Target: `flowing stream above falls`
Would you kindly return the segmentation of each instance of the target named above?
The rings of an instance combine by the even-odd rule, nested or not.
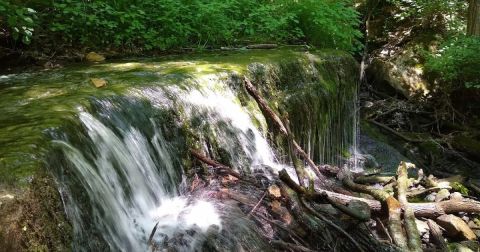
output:
[[[148,251],[150,234],[156,225],[156,232],[152,238],[159,251],[172,247],[179,251],[210,250],[211,240],[215,240],[217,249],[253,251],[268,247],[249,221],[220,201],[211,196],[208,191],[192,192],[190,179],[201,167],[192,163],[188,153],[190,149],[196,149],[242,173],[257,173],[269,180],[280,170],[285,168],[293,174],[286,152],[271,134],[266,120],[254,101],[243,89],[243,75],[248,76],[260,89],[272,105],[288,113],[292,128],[299,142],[316,162],[338,165],[346,163],[356,167],[356,162],[351,159],[356,141],[356,84],[358,72],[354,60],[349,56],[336,52],[320,52],[310,53],[288,50],[264,51],[222,55],[213,54],[187,58],[169,58],[158,60],[140,60],[75,67],[34,74],[0,76],[0,91],[6,100],[0,101],[2,152],[0,174],[15,174],[3,177],[2,183],[25,183],[38,167],[44,167],[54,174],[60,190],[67,215],[72,222],[74,235],[73,250],[78,251],[106,250],[119,251]],[[90,78],[104,78],[108,84],[103,89],[96,89],[90,83]]]

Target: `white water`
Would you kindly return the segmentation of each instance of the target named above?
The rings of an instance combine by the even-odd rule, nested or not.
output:
[[[224,86],[219,88],[217,84],[222,82],[216,75],[207,75],[197,79],[201,87],[197,89],[183,90],[175,86],[169,87],[167,90],[163,89],[145,89],[140,91],[140,95],[147,98],[155,105],[160,107],[173,106],[174,101],[168,101],[167,96],[163,93],[168,92],[175,100],[176,106],[180,106],[185,113],[185,120],[200,119],[203,127],[207,127],[210,132],[215,138],[220,147],[227,151],[232,158],[232,165],[234,169],[251,171],[255,169],[263,170],[269,167],[274,173],[289,167],[279,162],[275,155],[264,134],[254,125],[253,118],[261,124],[263,129],[267,128],[263,116],[260,111],[249,111],[241,105],[234,93],[230,88]],[[240,146],[241,151],[237,150]],[[200,137],[205,138],[202,134]]]
[[[160,224],[157,233],[169,236],[179,230],[184,230],[196,227],[203,231],[212,225],[221,226],[220,218],[212,203],[201,200],[190,202],[185,198],[167,191],[178,191],[176,183],[178,171],[182,167],[174,167],[169,149],[159,129],[155,127],[155,136],[151,139],[146,139],[139,130],[132,127],[121,133],[121,137],[117,136],[112,130],[88,113],[80,112],[80,119],[88,133],[88,137],[95,143],[92,150],[96,153],[93,162],[80,151],[67,143],[58,141],[62,146],[69,161],[75,166],[74,170],[80,178],[93,206],[93,221],[112,250],[131,251],[148,251],[147,243],[148,237],[156,222]],[[163,167],[158,167],[154,160],[156,156],[160,157]],[[77,220],[76,232],[82,232],[81,221]]]

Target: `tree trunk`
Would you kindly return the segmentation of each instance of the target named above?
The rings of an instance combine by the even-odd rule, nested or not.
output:
[[[469,3],[468,15],[467,28],[467,35],[478,36],[480,36],[480,0],[470,0]]]

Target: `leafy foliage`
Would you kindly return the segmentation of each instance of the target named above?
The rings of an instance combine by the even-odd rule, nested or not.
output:
[[[36,18],[36,11],[30,8],[18,6],[8,1],[0,1],[0,22],[1,26],[5,26],[1,23],[6,22],[6,30],[4,31],[0,30],[0,34],[9,32],[14,40],[20,39],[24,44],[30,44],[34,29]]]
[[[201,47],[265,42],[288,43],[311,43],[319,46],[353,51],[359,48],[361,34],[358,29],[359,15],[354,9],[351,1],[315,0],[272,0],[152,0],[138,1],[106,0],[85,1],[75,0],[58,0],[40,7],[48,11],[39,11],[39,25],[43,28],[44,36],[64,45],[75,47],[110,48],[145,50],[166,50],[184,47]],[[26,8],[17,6],[16,9],[21,10]],[[42,43],[40,37],[37,42]]]
[[[474,37],[460,36],[448,40],[441,45],[437,54],[429,56],[425,65],[427,71],[431,73],[445,83],[451,88],[457,88],[463,86],[480,88],[480,37]]]
[[[465,20],[464,13],[466,12],[468,1],[448,0],[386,0],[395,6],[400,10],[396,17],[399,20],[420,20],[421,23],[445,23],[447,30],[454,31],[459,31],[465,29]]]

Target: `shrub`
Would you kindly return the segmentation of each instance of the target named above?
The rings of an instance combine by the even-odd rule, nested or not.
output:
[[[480,88],[480,37],[459,36],[448,40],[443,43],[437,53],[427,57],[427,61],[425,65],[426,70],[435,77],[447,85],[448,88],[455,89],[463,86]]]
[[[16,5],[5,0],[1,0],[0,3],[0,24],[3,24],[5,22],[6,25],[0,25],[0,35],[6,36],[8,32],[14,40],[21,40],[25,44],[30,44],[33,35],[36,18],[36,11],[31,8],[28,8]]]
[[[318,46],[353,51],[359,48],[361,32],[357,29],[359,22],[359,15],[354,9],[351,1],[315,0],[163,0],[126,1],[118,0],[59,0],[52,3],[43,0],[38,22],[44,36],[36,36],[39,44],[52,46],[58,48],[58,44],[76,47],[87,47],[103,49],[109,47],[124,49],[151,50],[166,50],[184,47],[196,47],[245,44],[266,42],[287,43],[307,42]],[[20,12],[31,9],[18,6],[8,6]],[[28,31],[21,34],[28,35]],[[49,42],[44,42],[47,38]]]

